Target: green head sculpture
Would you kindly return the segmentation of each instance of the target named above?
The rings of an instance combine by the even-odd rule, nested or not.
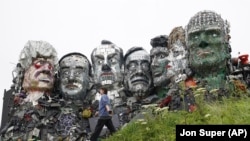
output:
[[[200,77],[215,76],[219,74],[225,74],[229,73],[230,69],[230,62],[231,54],[230,56],[231,49],[229,45],[229,41],[230,37],[229,32],[230,32],[229,28],[229,24],[227,21],[223,20],[221,16],[215,12],[211,11],[201,11],[196,14],[190,19],[188,24],[186,27],[186,40],[188,51],[188,59],[190,67],[195,73],[196,77]]]

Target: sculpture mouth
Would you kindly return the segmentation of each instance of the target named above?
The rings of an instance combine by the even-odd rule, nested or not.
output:
[[[152,72],[153,76],[158,77],[162,75],[162,71],[154,71]]]
[[[215,53],[212,51],[198,51],[197,54],[198,57],[204,58],[208,56],[210,56],[208,55]]]
[[[105,73],[107,72],[101,74],[101,79],[102,81],[109,80],[114,80],[114,74],[111,72]]]
[[[46,83],[50,83],[52,79],[52,75],[51,71],[45,70],[41,70],[43,71],[39,71],[35,73],[35,78],[36,78],[41,82]]]
[[[78,83],[69,83],[71,84],[67,84],[66,87],[66,88],[71,90],[79,88]]]
[[[134,84],[138,84],[142,83],[148,85],[149,83],[149,81],[147,77],[145,76],[136,76],[132,78],[131,83]]]
[[[50,83],[52,81],[48,78],[43,78],[38,80],[41,82],[46,83]]]
[[[52,81],[52,77],[51,79],[50,74],[42,73],[38,73],[37,77],[39,82],[48,83],[50,83]]]

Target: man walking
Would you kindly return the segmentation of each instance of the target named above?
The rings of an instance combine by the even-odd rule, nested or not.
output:
[[[104,125],[106,125],[108,129],[109,129],[111,134],[115,132],[116,130],[112,122],[112,117],[109,115],[112,113],[110,105],[110,100],[107,95],[107,89],[105,88],[101,88],[99,93],[101,94],[101,97],[99,101],[99,112],[95,113],[98,114],[99,114],[99,118],[97,124],[95,128],[95,130],[92,135],[90,139],[92,141],[96,141],[100,134]]]

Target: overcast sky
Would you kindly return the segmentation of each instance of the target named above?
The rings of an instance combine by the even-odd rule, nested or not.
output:
[[[249,37],[250,29],[250,19],[249,15],[250,11],[250,6],[248,0],[157,0],[0,0],[0,44],[1,48],[0,55],[1,66],[0,80],[0,90],[2,94],[0,100],[0,119],[2,111],[2,100],[4,89],[8,90],[12,83],[12,72],[18,60],[21,51],[28,40],[43,40],[52,44],[58,52],[58,58],[69,52],[79,52],[85,54],[90,60],[90,55],[94,47],[100,45],[101,40],[106,39],[111,41],[123,49],[124,53],[130,48],[134,46],[142,46],[149,52],[151,48],[150,43],[150,39],[159,35],[168,35],[174,27],[179,26],[185,27],[192,16],[202,10],[212,10],[222,15],[222,18],[228,20],[231,25],[231,35],[232,57],[237,56],[239,51],[241,54],[250,53]]]

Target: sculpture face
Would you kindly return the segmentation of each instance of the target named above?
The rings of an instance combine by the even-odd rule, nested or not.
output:
[[[148,53],[144,50],[140,50],[132,53],[128,56],[125,63],[126,67],[125,71],[126,75],[127,86],[129,90],[130,91],[132,92],[134,96],[145,96],[149,90],[150,87],[152,82],[152,79],[150,71],[150,57]]]
[[[165,84],[168,83],[167,77],[166,76],[168,69],[168,65],[169,61],[167,57],[169,54],[169,53],[166,47],[154,47],[156,48],[152,48],[150,52],[151,62],[151,67],[153,80],[154,86],[160,86]]]
[[[225,43],[229,42],[226,39],[227,35],[226,26],[224,22],[221,17],[217,14],[213,12],[204,11],[206,12],[200,12],[193,17],[190,21],[188,25],[187,34],[187,44],[189,52],[190,53],[188,58],[190,65],[192,69],[197,70],[196,73],[204,73],[209,71],[209,73],[214,72],[222,71],[224,70],[226,66],[227,60],[230,56],[228,47]]]
[[[173,47],[168,50],[164,47],[160,47],[152,48],[150,53],[152,62],[151,63],[152,74],[154,82],[154,85],[157,86],[168,85],[171,81],[175,81],[174,78],[179,74],[183,73],[184,70],[187,66],[187,51],[182,43],[179,40],[171,46]]]
[[[29,93],[37,92],[41,94],[41,93],[51,91],[53,87],[54,83],[54,79],[55,67],[57,60],[57,53],[53,46],[47,42],[45,41],[37,41],[29,40],[25,45],[23,49],[20,54],[19,61],[20,65],[23,70],[24,74],[19,72],[18,74],[17,74],[19,78],[23,78],[23,81],[18,81],[23,83],[19,85],[21,86],[22,84],[23,89]]]
[[[123,56],[122,54],[122,50],[121,50],[113,44],[107,44],[99,46],[95,49],[94,50],[91,57],[92,59],[93,66],[94,78],[95,84],[103,86],[103,85],[107,85],[109,86],[115,83],[121,83],[123,79],[122,69],[122,65],[123,59],[122,61]]]
[[[84,57],[80,55],[74,54],[67,56],[61,60],[59,65],[60,67],[60,89],[63,94],[67,96],[73,96],[78,95],[85,94],[89,85],[89,61]]]
[[[34,59],[32,64],[26,70],[24,75],[23,86],[24,89],[30,91],[48,91],[52,89],[53,88],[54,80],[54,63],[52,59],[48,58],[37,58],[35,59]]]
[[[225,66],[225,60],[227,52],[226,50],[227,48],[224,43],[224,36],[220,30],[219,28],[211,29],[209,27],[205,27],[204,30],[200,31],[193,32],[189,34],[188,43],[190,54],[189,56],[190,64],[193,68],[201,69],[201,67],[204,67],[204,69],[209,69],[210,67],[222,65]]]
[[[183,73],[184,70],[187,66],[187,51],[180,41],[181,40],[177,40],[176,43],[173,44],[171,49],[169,51],[169,56],[168,54],[167,58],[169,61],[167,74],[167,78],[170,79],[174,76],[179,76],[177,75]]]

